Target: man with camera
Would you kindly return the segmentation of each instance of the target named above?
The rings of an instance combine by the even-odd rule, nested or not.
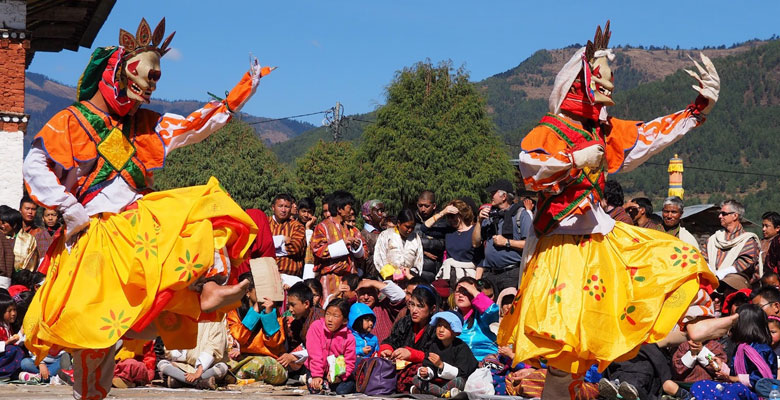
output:
[[[529,233],[532,226],[532,218],[524,210],[523,203],[514,203],[514,192],[512,184],[507,179],[498,179],[487,190],[491,197],[491,205],[481,207],[477,221],[481,229],[473,229],[472,242],[474,247],[484,244],[484,259],[477,271],[477,279],[486,279],[492,281],[496,287],[496,293],[508,287],[517,287],[518,283],[522,258],[522,252],[525,245],[525,240]]]

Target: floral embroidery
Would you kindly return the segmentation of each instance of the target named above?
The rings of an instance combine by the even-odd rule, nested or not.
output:
[[[646,278],[643,276],[636,276],[637,272],[638,272],[638,268],[634,267],[627,267],[631,277],[632,278],[638,282],[642,282],[645,281]]]
[[[606,293],[606,288],[604,285],[604,281],[594,274],[587,281],[587,285],[582,289],[588,292],[590,296],[594,297],[596,301],[600,301]]]
[[[109,324],[100,328],[100,330],[109,330],[109,339],[113,338],[115,331],[118,338],[122,335],[122,330],[126,330],[130,328],[127,324],[131,320],[131,316],[123,319],[124,311],[120,311],[118,317],[113,310],[110,310],[110,319],[105,317],[101,317],[102,320]]]
[[[671,254],[670,258],[673,262],[673,266],[681,266],[679,267],[684,268],[690,265],[695,265],[699,262],[700,256],[697,251],[693,248],[688,246],[683,246],[681,247],[674,247],[675,254]]]
[[[199,254],[197,254],[190,260],[191,256],[189,250],[186,250],[185,258],[179,257],[178,261],[183,264],[174,269],[177,271],[182,271],[178,279],[181,280],[186,276],[186,281],[190,281],[193,276],[197,277],[198,273],[197,270],[203,267],[203,264],[195,264],[198,258]]]
[[[566,284],[564,283],[563,283],[559,285],[557,283],[557,277],[553,282],[553,287],[554,288],[550,289],[549,294],[554,296],[554,300],[556,303],[560,303],[562,299],[558,292],[560,292],[565,288]]]
[[[636,321],[633,320],[629,315],[629,314],[633,313],[636,309],[636,307],[632,305],[630,306],[624,307],[623,314],[621,314],[620,319],[622,320],[626,320],[629,324],[634,325],[636,325]]]
[[[156,245],[157,241],[156,237],[150,239],[148,233],[146,232],[142,235],[138,234],[135,244],[136,248],[136,253],[140,254],[144,254],[144,258],[148,259],[150,254],[157,257]]]

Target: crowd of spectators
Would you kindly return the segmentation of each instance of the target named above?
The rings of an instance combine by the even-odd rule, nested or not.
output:
[[[314,200],[281,193],[273,197],[269,215],[255,208],[246,211],[260,228],[249,257],[274,257],[285,292],[283,303],[259,296],[247,264],[236,266],[234,273],[251,284],[239,307],[228,312],[222,322],[200,322],[196,349],[168,349],[160,339],[148,342],[124,338],[117,356],[112,385],[123,388],[148,385],[156,379],[169,388],[190,387],[212,390],[223,384],[261,382],[268,384],[304,386],[312,393],[349,393],[366,390],[365,381],[380,359],[390,363],[396,375],[388,392],[424,393],[447,397],[475,388],[469,384],[469,376],[492,380],[493,393],[532,397],[540,395],[546,371],[543,366],[515,362],[513,347],[497,346],[496,337],[501,318],[511,310],[523,266],[523,250],[533,228],[534,202],[530,193],[516,192],[511,182],[500,179],[485,189],[491,202],[478,206],[471,198],[450,199],[440,205],[433,191],[420,192],[415,204],[390,214],[380,198],[359,203],[348,191],[334,191],[318,205]],[[755,396],[777,382],[780,333],[780,235],[780,213],[768,212],[762,215],[763,240],[743,228],[745,207],[734,199],[722,203],[719,213],[721,228],[702,243],[681,224],[685,204],[678,196],[664,199],[660,217],[653,213],[652,200],[639,196],[626,203],[619,183],[608,180],[601,206],[617,221],[666,232],[700,251],[720,281],[718,288],[709,288],[711,317],[740,316],[728,335],[701,342],[685,340],[643,345],[635,358],[610,365],[602,374],[594,368],[578,382],[580,398],[708,398],[713,395]],[[22,321],[29,302],[46,277],[37,271],[60,228],[62,218],[55,210],[39,209],[31,199],[23,198],[18,209],[0,207],[0,377],[32,383],[72,383],[72,362],[66,349],[57,349],[41,360],[33,360],[24,347]]]

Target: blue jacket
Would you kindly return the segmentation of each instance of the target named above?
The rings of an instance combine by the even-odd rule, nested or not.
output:
[[[356,353],[358,359],[369,356],[379,350],[379,345],[377,337],[370,333],[359,333],[353,326],[360,317],[367,315],[376,323],[376,318],[371,308],[365,304],[357,302],[351,306],[348,321],[348,325],[355,339]],[[363,347],[370,346],[371,350],[367,353],[363,353]]]
[[[463,329],[461,333],[458,337],[470,347],[472,352],[476,359],[480,362],[488,355],[498,353],[498,348],[496,342],[496,335],[491,332],[489,325],[499,320],[499,307],[484,295],[480,294],[472,303],[479,302],[485,305],[484,312],[480,312],[478,316],[473,321],[471,325],[464,319]]]

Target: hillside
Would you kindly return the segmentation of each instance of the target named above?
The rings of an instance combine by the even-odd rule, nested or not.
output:
[[[486,97],[488,104],[488,112],[492,117],[498,132],[510,146],[511,153],[516,154],[519,147],[518,132],[527,132],[547,109],[547,100],[556,74],[579,45],[574,45],[563,49],[549,50],[540,50],[514,68],[474,83]],[[660,80],[682,68],[689,68],[691,64],[688,55],[696,52],[688,50],[658,49],[652,46],[648,49],[624,47],[614,49],[616,59],[611,64],[616,75],[616,94],[643,84]],[[283,163],[291,163],[320,139],[328,140],[329,135],[324,128],[317,128],[311,131],[305,132],[295,139],[274,145],[273,149]],[[715,58],[737,54],[747,51],[766,42],[756,40],[729,48],[708,49],[704,50],[711,58]],[[364,124],[354,124],[343,140],[359,140]],[[361,119],[374,119],[357,116]]]
[[[780,40],[748,42],[731,48],[708,49],[700,50],[713,59],[722,80],[720,101],[706,123],[664,152],[650,159],[647,164],[630,173],[615,176],[623,185],[629,198],[636,195],[649,195],[658,203],[665,196],[668,182],[666,163],[677,152],[685,162],[684,184],[688,203],[716,202],[732,196],[745,201],[749,218],[757,221],[763,211],[780,208],[780,191],[774,190],[778,183],[777,156],[780,150]],[[688,55],[698,56],[699,51],[662,49],[617,48],[613,64],[616,76],[615,106],[610,109],[610,115],[633,120],[647,120],[682,109],[695,99],[696,93],[690,88],[694,80],[679,69],[693,67]],[[547,97],[558,69],[570,56],[574,48],[557,50],[540,50],[515,68],[475,83],[483,91],[497,131],[509,146],[512,156],[518,154],[520,141],[547,110]],[[320,138],[328,140],[329,134],[323,127],[304,133],[292,140],[271,147],[283,162],[291,163]],[[365,124],[353,124],[344,139],[359,141]],[[729,172],[700,170],[695,168],[707,168]],[[754,173],[767,173],[775,176],[761,176]],[[373,117],[359,117],[368,120]]]
[[[29,148],[29,142],[51,116],[71,104],[76,99],[76,88],[50,80],[46,76],[28,71],[26,75],[25,89],[26,95],[25,112],[30,114],[30,121],[28,125],[28,134],[25,138],[25,149]],[[310,124],[293,120],[285,120],[262,123],[255,123],[268,119],[241,113],[240,116],[242,120],[252,124],[257,134],[267,145],[285,141],[315,127]],[[185,100],[167,101],[154,98],[147,107],[162,113],[168,112],[183,115],[187,115],[202,106],[203,101]]]

